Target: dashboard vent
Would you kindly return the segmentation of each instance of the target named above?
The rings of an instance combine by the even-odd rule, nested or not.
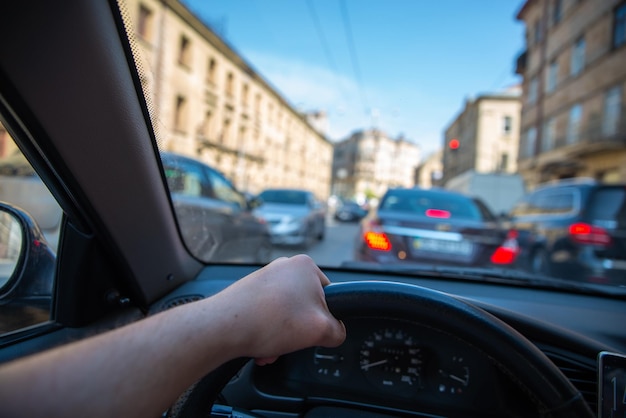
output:
[[[597,412],[597,404],[598,400],[597,391],[597,371],[595,367],[554,352],[549,352],[543,351],[546,355],[562,372],[581,393],[593,412]]]
[[[165,310],[189,303],[202,299],[203,297],[199,295],[186,295],[171,299],[165,302],[162,307],[162,310]]]

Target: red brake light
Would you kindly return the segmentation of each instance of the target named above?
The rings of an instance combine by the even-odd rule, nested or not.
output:
[[[451,215],[449,211],[442,210],[436,209],[427,209],[425,213],[427,217],[438,218],[448,219]]]
[[[372,220],[366,224],[366,229],[363,236],[368,248],[375,250],[384,251],[391,251],[391,243],[386,234],[382,230],[380,223],[376,220]]]
[[[382,232],[377,232],[369,231],[364,234],[364,238],[368,247],[373,250],[390,251],[391,249],[391,244],[386,234]]]
[[[498,247],[491,257],[491,262],[494,264],[498,264],[503,265],[512,264],[515,260],[520,252],[519,245],[517,241],[518,233],[515,229],[508,232],[508,233],[502,245]]]
[[[575,243],[584,244],[606,246],[611,243],[611,236],[602,228],[584,223],[577,223],[570,225],[569,230],[570,237]]]

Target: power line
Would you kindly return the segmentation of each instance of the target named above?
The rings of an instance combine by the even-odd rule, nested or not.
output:
[[[341,0],[340,3],[341,12],[349,50],[353,69],[357,81],[362,104],[366,113],[368,112],[369,108],[368,101],[364,92],[362,78],[354,41],[345,0]]]
[[[333,71],[338,75],[338,70],[332,54],[329,47],[322,28],[319,18],[317,14],[312,0],[307,0],[307,4],[309,9],[309,13],[314,23],[318,37],[327,60]]]

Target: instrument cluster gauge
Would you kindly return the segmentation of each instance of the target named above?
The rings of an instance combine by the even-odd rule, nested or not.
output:
[[[362,372],[371,383],[378,387],[390,390],[405,390],[418,389],[422,387],[423,365],[423,351],[416,337],[401,329],[382,329],[372,333],[363,340],[360,350],[360,359],[359,364]]]
[[[436,375],[436,390],[442,394],[457,395],[461,395],[467,391],[470,383],[470,370],[469,366],[462,355],[450,355],[440,359],[440,363]]]
[[[313,351],[313,356],[312,361],[310,364],[310,370],[317,379],[326,382],[336,382],[342,380],[347,374],[350,362],[347,356],[341,348],[333,348],[315,347]]]

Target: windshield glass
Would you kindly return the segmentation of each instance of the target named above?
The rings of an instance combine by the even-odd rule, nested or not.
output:
[[[295,205],[304,205],[307,203],[306,194],[300,191],[276,190],[267,190],[262,192],[259,196],[264,203],[292,204]]]
[[[558,1],[549,0],[467,1],[281,0],[273,1],[125,0],[127,24],[145,96],[156,129],[167,179],[182,235],[194,256],[206,263],[265,263],[279,257],[307,252],[321,266],[390,269],[446,267],[447,271],[510,271],[517,277],[550,277],[572,285],[594,284],[626,289],[626,225],[623,220],[626,185],[625,107],[626,69],[626,3],[616,0]]]
[[[451,194],[442,194],[425,191],[408,189],[399,191],[393,190],[388,192],[380,204],[379,211],[391,211],[406,212],[413,216],[423,216],[431,218],[452,219],[468,219],[481,220],[481,215],[480,211],[476,205],[470,198]]]

